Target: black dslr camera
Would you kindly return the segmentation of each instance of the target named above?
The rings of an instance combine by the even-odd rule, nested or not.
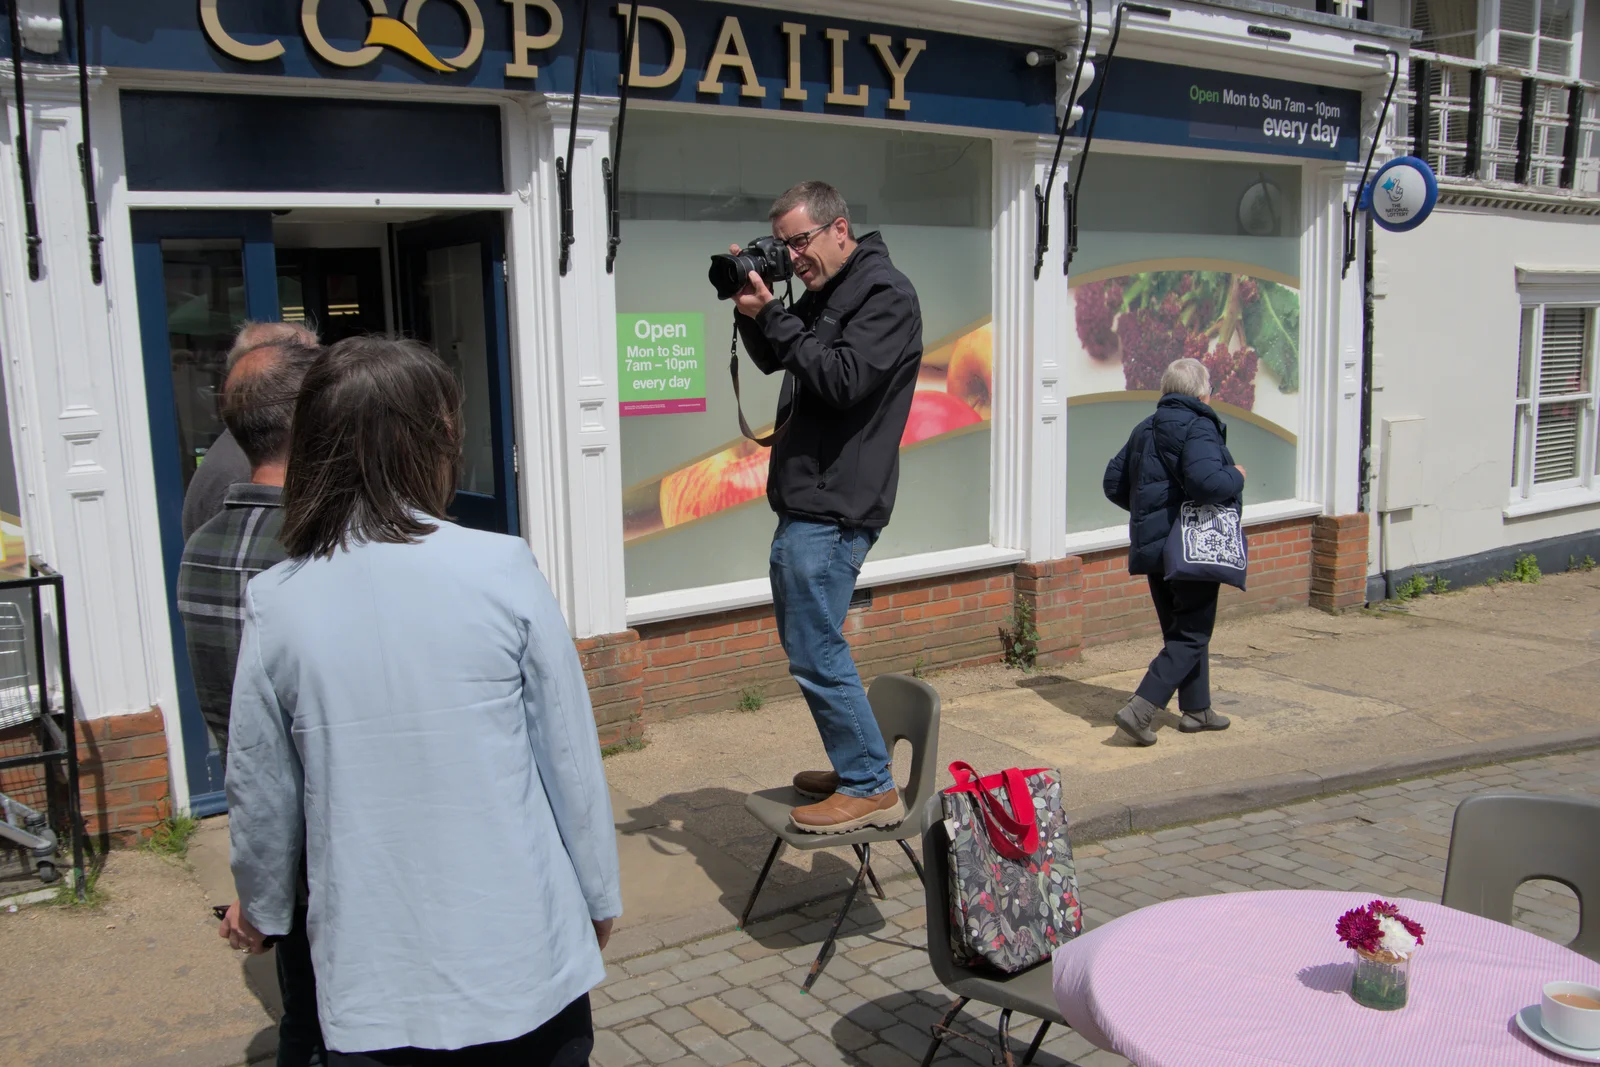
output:
[[[793,274],[793,262],[784,243],[773,236],[762,236],[752,241],[737,254],[712,254],[708,277],[720,300],[732,299],[748,282],[748,274],[754,270],[770,288],[778,282],[791,278]]]

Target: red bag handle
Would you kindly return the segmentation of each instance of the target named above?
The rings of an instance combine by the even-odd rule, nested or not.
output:
[[[957,784],[946,792],[972,794],[977,800],[977,808],[984,819],[992,844],[1006,858],[1020,860],[1037,851],[1040,845],[1036,814],[1026,783],[1027,776],[1039,773],[1038,769],[1027,771],[1011,768],[986,778],[980,778],[972,767],[962,760],[950,763],[949,770]],[[1010,813],[989,791],[1002,788],[1006,790],[1011,806]]]

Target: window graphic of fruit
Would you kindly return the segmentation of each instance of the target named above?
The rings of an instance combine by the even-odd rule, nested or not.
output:
[[[961,400],[944,392],[922,390],[915,393],[901,443],[902,448],[918,443],[984,420],[976,411]]]
[[[947,372],[946,392],[963,401],[983,419],[991,417],[991,387],[993,371],[993,326],[987,324],[963,335],[955,344]]]
[[[1213,398],[1247,410],[1254,409],[1258,366],[1266,369],[1284,394],[1298,392],[1299,354],[1299,292],[1290,286],[1237,273],[1212,270],[1159,270],[1079,283],[1072,289],[1078,340],[1091,359],[1104,362],[1120,360],[1127,390],[1156,390],[1166,365],[1182,357],[1200,359],[1210,371]]]
[[[671,527],[765,495],[770,451],[748,441],[743,442],[671,473],[662,478],[660,488],[660,511],[664,527]]]
[[[628,487],[623,494],[624,539],[628,542],[710,516],[765,496],[770,451],[741,438],[712,453],[690,461],[655,478]],[[990,419],[993,357],[992,327],[986,319],[933,342],[925,351],[900,447],[905,448],[986,423]],[[755,431],[763,434],[771,429],[770,424]]]

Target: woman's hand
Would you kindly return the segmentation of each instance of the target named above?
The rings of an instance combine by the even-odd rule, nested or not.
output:
[[[237,899],[229,908],[219,928],[219,936],[227,940],[232,948],[258,955],[266,952],[265,937],[250,922],[243,914]]]
[[[1247,473],[1245,467],[1235,464],[1234,466],[1239,472],[1243,478],[1247,478]]]
[[[613,929],[614,918],[592,922],[599,946],[602,951],[606,948]]]

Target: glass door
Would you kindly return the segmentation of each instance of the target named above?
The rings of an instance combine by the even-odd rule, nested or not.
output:
[[[179,709],[192,811],[202,816],[225,810],[222,763],[199,712],[176,595],[178,573],[183,547],[181,512],[186,488],[222,429],[216,404],[234,331],[243,319],[277,320],[279,313],[271,212],[136,212],[132,213],[137,294],[167,596],[177,679]]]
[[[512,534],[518,533],[513,443],[511,434],[509,350],[506,308],[504,220],[500,214],[488,211],[396,230],[395,238],[399,276],[401,330],[433,347],[461,380],[464,394],[464,452],[459,490],[452,504],[452,516],[463,525]]]

